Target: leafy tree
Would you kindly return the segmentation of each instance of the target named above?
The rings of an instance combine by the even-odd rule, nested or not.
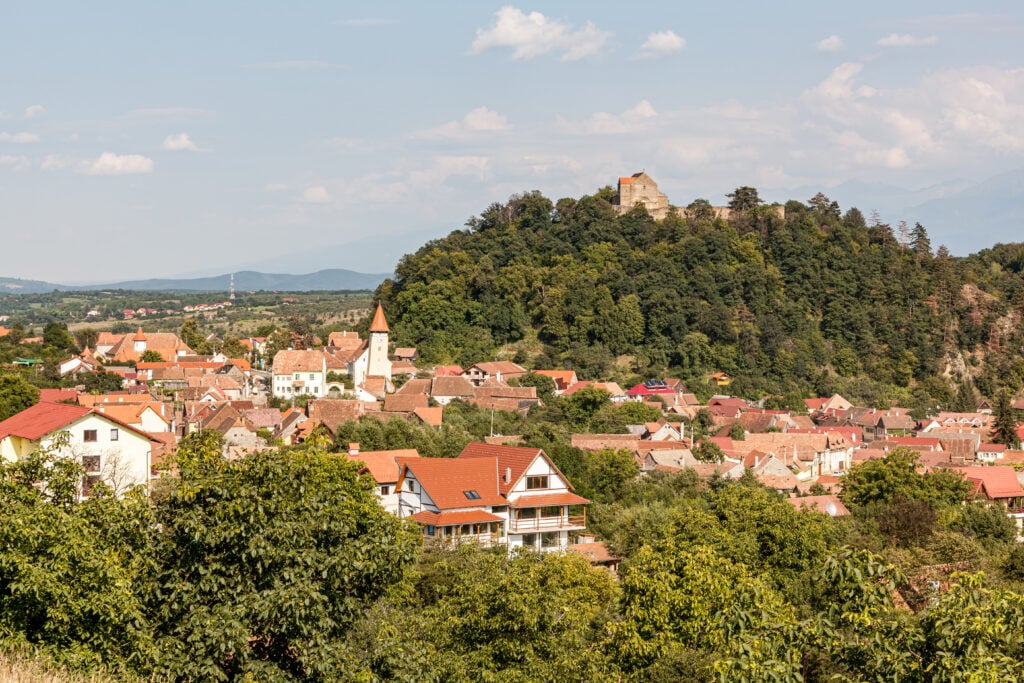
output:
[[[155,676],[226,681],[247,676],[258,680],[335,679],[345,670],[339,647],[348,629],[359,620],[364,608],[401,577],[412,558],[416,539],[397,519],[382,510],[355,465],[346,459],[327,456],[315,446],[295,453],[269,449],[232,462],[220,459],[216,442],[187,440],[179,446],[181,479],[171,481],[167,494],[154,511],[161,530],[156,551],[158,567],[149,601],[156,646]]]
[[[59,442],[51,449],[41,449],[16,462],[0,462],[0,633],[11,642],[41,651],[73,668],[88,669],[100,666],[122,672],[150,654],[142,602],[134,588],[145,580],[145,553],[152,528],[148,502],[139,494],[118,500],[107,495],[104,485],[97,486],[88,502],[78,503],[78,492],[83,470],[76,462],[58,455]]]
[[[0,373],[0,420],[6,419],[36,404],[39,400],[39,390],[18,374]]]
[[[915,451],[905,448],[896,448],[883,458],[868,461],[854,467],[845,478],[842,495],[845,502],[858,506],[880,503],[887,504],[899,499],[924,501],[932,504],[947,505],[957,504],[964,500],[969,490],[969,485],[960,474],[949,470],[919,474],[915,471],[918,455]]]
[[[725,454],[719,446],[712,441],[705,439],[691,452],[698,461],[709,463],[719,463],[723,462],[725,458]]]
[[[45,346],[51,347],[62,350],[68,350],[74,348],[75,342],[73,338],[68,331],[67,325],[63,323],[51,322],[44,327],[43,334],[43,342]]]
[[[735,212],[744,212],[759,206],[762,202],[755,187],[743,186],[726,195],[729,199],[728,207]]]
[[[742,425],[738,422],[733,424],[730,428],[728,433],[729,437],[735,441],[741,441],[745,440],[746,432]]]
[[[152,349],[148,349],[142,353],[140,357],[140,362],[162,362],[165,360],[162,355],[158,352]]]

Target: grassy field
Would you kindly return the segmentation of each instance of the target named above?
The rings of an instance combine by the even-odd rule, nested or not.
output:
[[[19,656],[0,653],[0,683],[113,683],[118,680],[123,680],[100,675],[84,675],[71,673],[55,667],[42,660],[31,659]]]

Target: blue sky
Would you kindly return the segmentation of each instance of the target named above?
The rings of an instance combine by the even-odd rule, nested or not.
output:
[[[399,257],[513,193],[536,189],[551,197],[578,196],[645,168],[678,205],[703,196],[717,203],[738,185],[754,185],[769,199],[783,200],[852,181],[919,189],[942,183],[960,186],[1024,166],[1024,12],[1017,3],[914,2],[802,3],[559,2],[534,5],[475,2],[339,3],[77,3],[6,2],[0,12],[0,228],[6,247],[0,275],[66,282],[222,272],[248,267],[295,273],[337,266],[367,272],[389,272]],[[933,232],[933,243],[948,241],[957,253],[984,245]],[[892,224],[905,216],[882,214]]]

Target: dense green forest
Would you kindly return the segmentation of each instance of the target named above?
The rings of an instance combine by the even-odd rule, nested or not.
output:
[[[656,222],[640,207],[619,217],[610,202],[614,193],[608,187],[593,195],[553,202],[536,191],[514,196],[505,204],[495,203],[460,229],[407,255],[376,293],[386,308],[398,344],[416,346],[426,361],[471,363],[501,355],[532,367],[571,366],[584,378],[615,377],[628,380],[667,373],[682,377],[698,394],[706,390],[709,373],[722,370],[737,377],[731,390],[747,397],[784,396],[793,404],[800,396],[842,393],[877,404],[912,398],[949,403],[959,383],[973,383],[982,394],[992,396],[999,386],[1024,387],[1024,244],[999,245],[965,258],[952,257],[944,247],[932,248],[925,226],[887,225],[852,208],[842,214],[839,205],[820,194],[805,203],[788,201],[784,220],[758,200],[756,190],[742,187],[733,193],[733,219],[718,220],[703,201]]]
[[[848,474],[844,498],[855,514],[842,519],[795,508],[751,477],[703,482],[691,470],[638,477],[630,456],[609,451],[593,454],[549,443],[552,455],[593,501],[591,524],[624,559],[620,581],[577,554],[507,553],[468,546],[440,550],[421,545],[415,525],[385,513],[374,498],[372,479],[322,441],[224,461],[216,434],[189,435],[179,450],[178,477],[162,478],[149,499],[141,493],[115,498],[100,485],[88,501],[76,501],[80,466],[44,451],[16,463],[0,463],[0,650],[123,680],[211,681],[908,681],[1019,681],[1024,673],[1024,547],[1014,542],[1014,526],[999,509],[963,502],[969,486],[955,474],[917,474],[914,452],[899,449]],[[414,442],[425,428],[394,420],[386,425],[349,425],[354,435]]]

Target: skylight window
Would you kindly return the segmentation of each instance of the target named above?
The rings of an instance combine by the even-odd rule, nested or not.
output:
[[[463,492],[467,499],[472,500],[479,500],[481,497],[479,493],[475,490],[465,490]]]

